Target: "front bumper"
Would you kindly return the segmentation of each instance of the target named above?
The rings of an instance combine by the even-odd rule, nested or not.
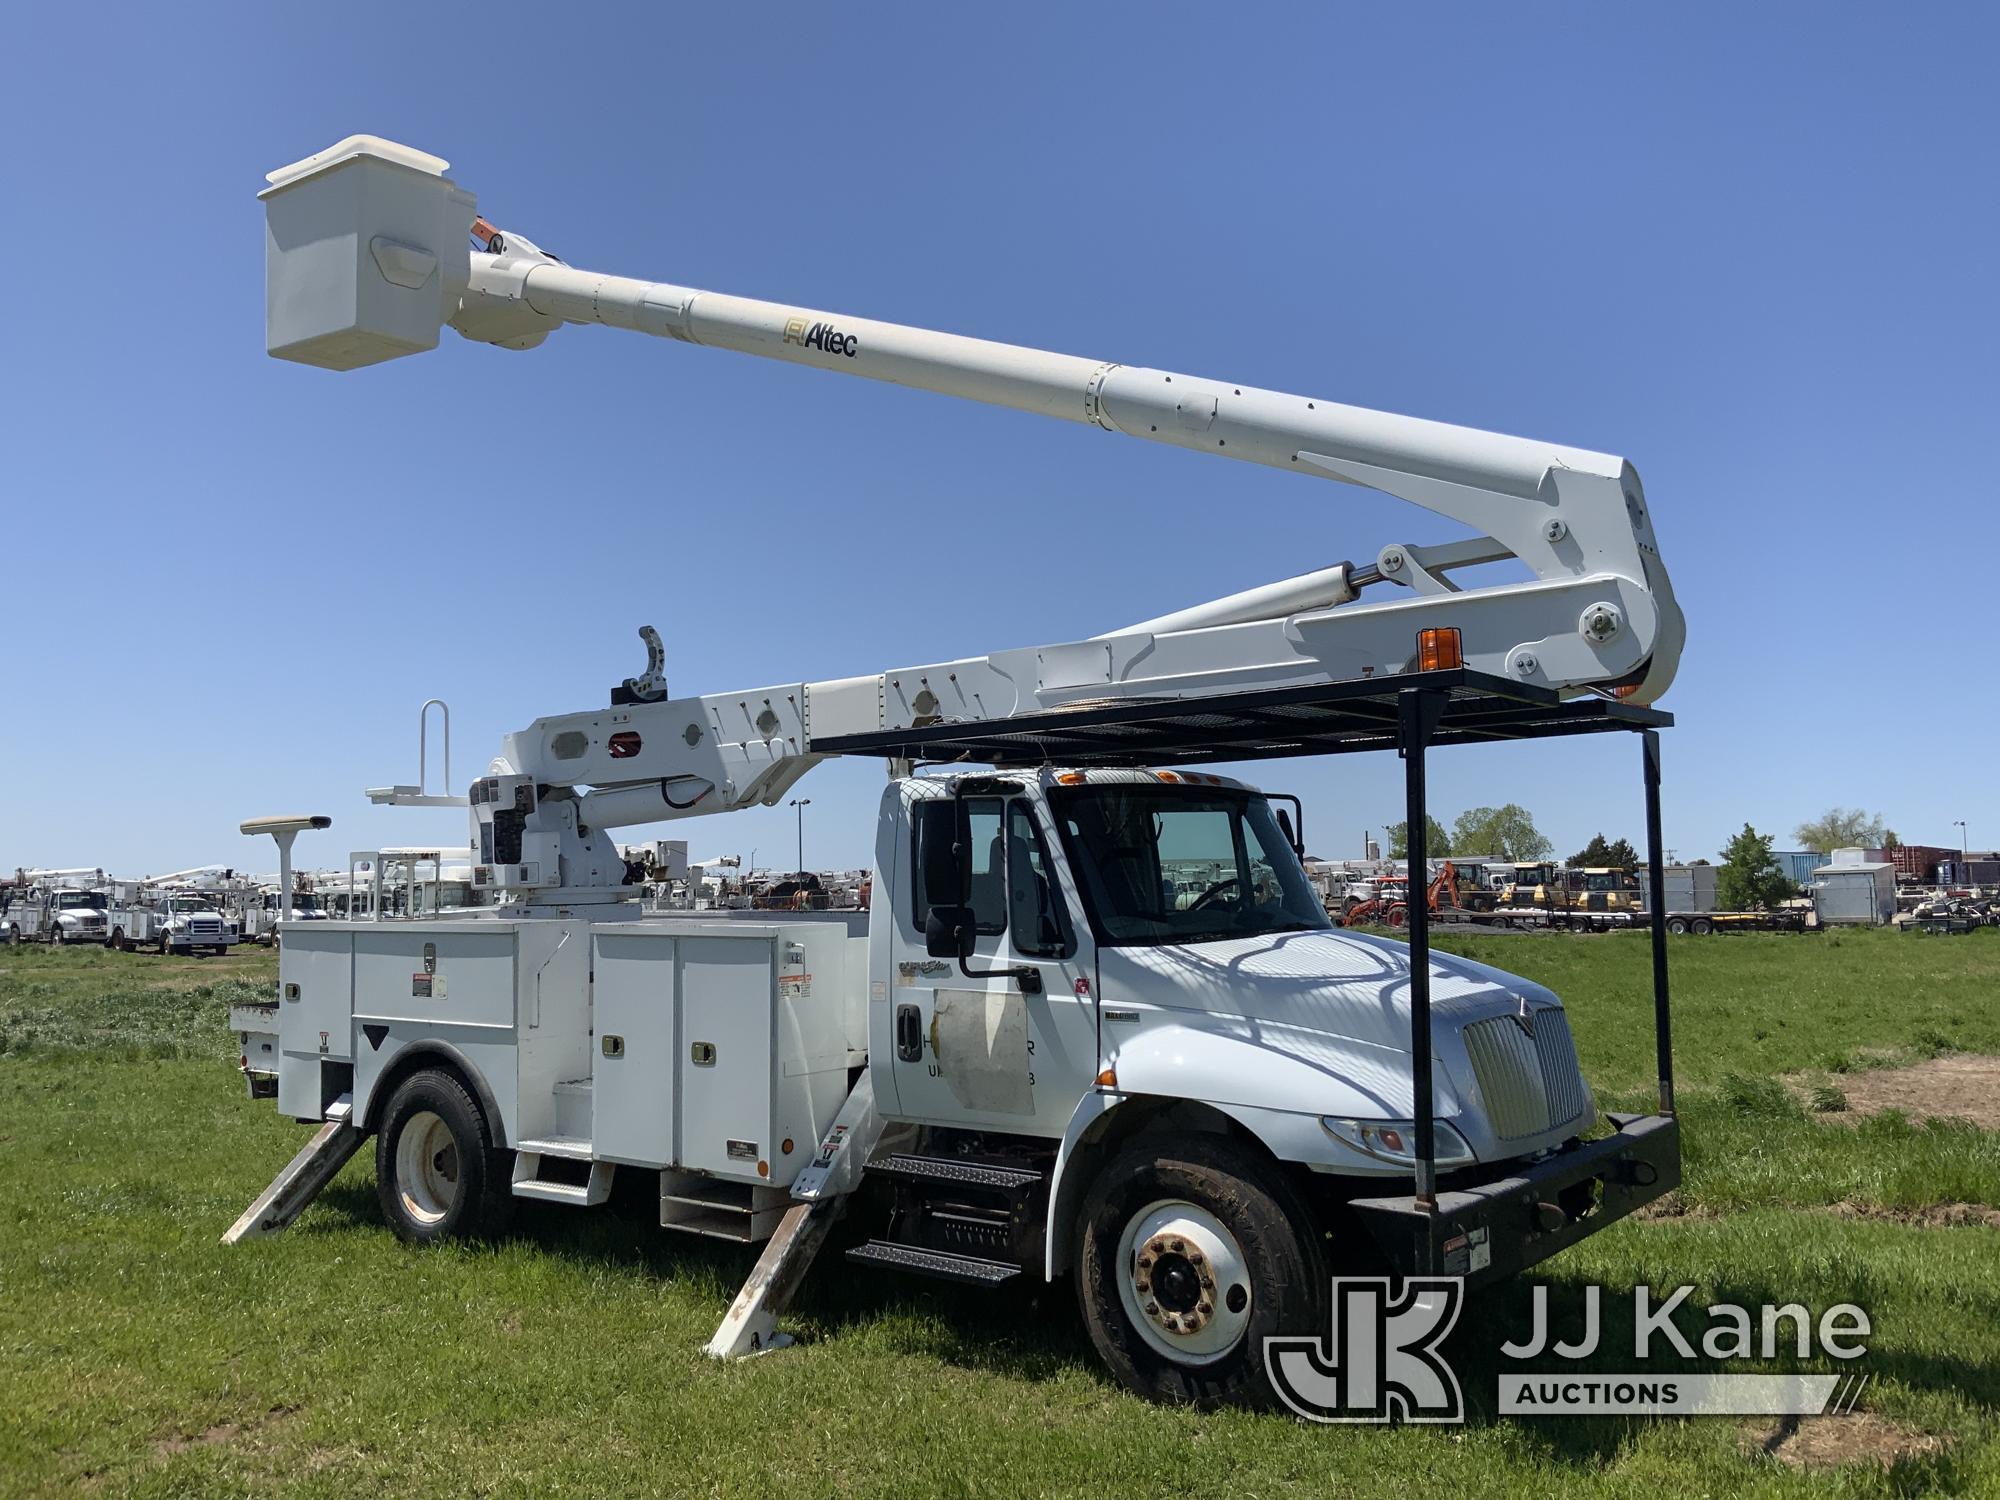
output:
[[[1454,1186],[1439,1192],[1435,1211],[1421,1209],[1413,1196],[1357,1198],[1349,1201],[1394,1275],[1461,1276],[1472,1286],[1510,1276],[1583,1239],[1677,1187],[1680,1181],[1679,1127],[1674,1116],[1605,1115],[1616,1131],[1600,1139],[1580,1142],[1490,1181],[1466,1183],[1464,1174],[1454,1174]]]

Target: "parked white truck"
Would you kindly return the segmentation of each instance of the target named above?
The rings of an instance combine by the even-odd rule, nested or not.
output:
[[[104,944],[108,937],[108,897],[102,886],[104,879],[102,870],[17,871],[17,880],[0,889],[0,939],[10,943],[38,940],[54,944]]]
[[[223,955],[240,936],[214,894],[181,888],[147,885],[141,887],[131,900],[112,909],[111,946],[126,950],[150,950],[162,955]]]
[[[517,1197],[583,1207],[603,1202],[620,1171],[657,1181],[663,1227],[768,1245],[708,1348],[720,1356],[770,1347],[777,1317],[839,1213],[867,1218],[854,1263],[985,1286],[1074,1275],[1089,1334],[1118,1379],[1145,1396],[1206,1402],[1274,1400],[1263,1340],[1324,1332],[1336,1269],[1458,1276],[1473,1286],[1546,1258],[1676,1185],[1679,1165],[1662,956],[1655,970],[1659,1113],[1599,1116],[1559,998],[1528,980],[1430,951],[1424,903],[1411,908],[1408,944],[1335,930],[1300,866],[1300,813],[1200,765],[1376,749],[1402,753],[1413,868],[1425,868],[1427,746],[1624,729],[1644,739],[1649,845],[1658,864],[1657,696],[1673,678],[1682,631],[1635,472],[1622,459],[1240,387],[574,270],[480,219],[436,158],[360,136],[271,175],[269,346],[279,356],[343,370],[431,347],[445,322],[482,341],[532,348],[567,320],[602,322],[1091,422],[1107,429],[1380,488],[1465,521],[1483,534],[1459,544],[1385,546],[1372,566],[1335,565],[1092,638],[816,682],[671,698],[659,641],[606,707],[543,718],[512,734],[464,799],[387,786],[378,802],[467,806],[477,911],[285,926],[277,998],[233,1013],[251,1091],[320,1131],[224,1236],[231,1242],[281,1230],[371,1137],[382,1213],[417,1243],[496,1229]],[[867,913],[647,913],[617,830],[779,802],[823,758],[867,755],[886,762]],[[1524,562],[1531,581],[1459,588],[1442,575],[1503,557]]]

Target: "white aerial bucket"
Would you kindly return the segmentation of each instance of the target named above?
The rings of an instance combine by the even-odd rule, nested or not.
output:
[[[267,350],[273,356],[340,371],[435,348],[444,322],[455,312],[469,276],[470,231],[477,200],[444,175],[448,162],[375,136],[355,135],[322,152],[268,174],[271,186],[260,195],[267,214]]]

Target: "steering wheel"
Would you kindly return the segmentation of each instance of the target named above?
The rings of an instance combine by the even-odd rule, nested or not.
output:
[[[1238,887],[1242,884],[1240,878],[1232,876],[1213,884],[1191,902],[1185,910],[1192,911],[1200,910],[1224,891],[1232,887]]]

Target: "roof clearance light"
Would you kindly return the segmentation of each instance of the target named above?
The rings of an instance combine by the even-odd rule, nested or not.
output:
[[[1461,631],[1455,627],[1435,627],[1422,630],[1417,634],[1419,671],[1435,671],[1461,668],[1463,664]]]
[[[1056,778],[1059,785],[1072,786],[1084,783],[1086,778],[1084,773],[1079,771],[1061,772]]]

